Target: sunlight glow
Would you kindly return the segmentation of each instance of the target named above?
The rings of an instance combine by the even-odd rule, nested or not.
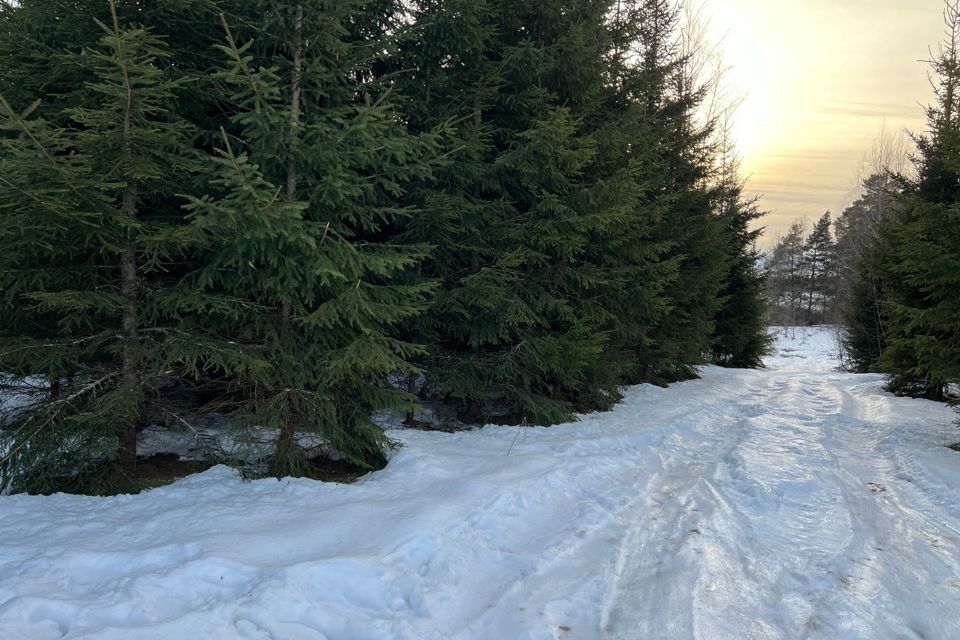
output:
[[[930,101],[926,67],[922,61],[942,36],[942,0],[807,0],[798,3],[779,0],[704,0],[705,14],[712,37],[720,41],[728,70],[725,80],[733,94],[743,97],[733,130],[751,193],[764,194],[762,205],[772,213],[764,222],[769,230],[765,244],[797,217],[816,218],[826,210],[838,213],[855,187],[856,170],[884,123],[892,129],[923,130],[922,106]]]

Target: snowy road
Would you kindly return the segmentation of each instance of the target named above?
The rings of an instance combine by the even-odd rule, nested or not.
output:
[[[242,483],[223,467],[142,495],[102,499],[73,496],[0,498],[0,640],[63,638],[344,640],[753,639],[960,639],[960,455],[942,445],[959,439],[948,410],[934,403],[892,397],[881,390],[881,378],[832,372],[830,333],[820,331],[781,339],[766,371],[728,371],[708,367],[702,379],[667,388],[636,387],[616,410],[550,429],[491,428],[460,434],[401,432],[407,445],[386,469],[348,487],[300,480]]]

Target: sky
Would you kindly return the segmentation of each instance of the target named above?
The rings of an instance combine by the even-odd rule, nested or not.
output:
[[[942,0],[702,0],[712,40],[718,41],[728,69],[723,79],[729,90],[744,100],[735,115],[734,138],[742,158],[748,193],[762,195],[761,207],[771,213],[762,222],[768,229],[762,244],[769,246],[796,217],[814,220],[828,210],[837,215],[850,200],[859,167],[884,126],[891,132],[924,130],[923,107],[932,97],[924,61],[943,36]]]

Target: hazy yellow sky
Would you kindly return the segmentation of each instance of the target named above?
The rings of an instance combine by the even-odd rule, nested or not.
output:
[[[714,39],[722,37],[722,52],[730,68],[725,82],[745,100],[736,115],[735,135],[749,181],[748,192],[763,195],[762,206],[772,212],[764,221],[768,228],[766,245],[796,217],[815,218],[827,210],[839,213],[853,188],[856,170],[885,121],[889,129],[923,130],[922,105],[931,101],[926,66],[922,61],[943,36],[942,0],[703,0]]]

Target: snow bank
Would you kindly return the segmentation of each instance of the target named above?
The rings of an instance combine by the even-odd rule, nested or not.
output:
[[[349,486],[290,479],[243,482],[224,466],[134,497],[0,496],[0,637],[4,640],[70,638],[124,639],[429,640],[665,639],[734,640],[753,638],[883,639],[960,637],[960,456],[940,445],[949,439],[949,412],[935,403],[896,398],[882,392],[880,378],[831,372],[829,332],[804,330],[800,337],[781,336],[767,371],[704,370],[703,379],[666,388],[633,387],[617,410],[551,429],[494,427],[463,433],[392,432],[406,444],[385,469]]]

